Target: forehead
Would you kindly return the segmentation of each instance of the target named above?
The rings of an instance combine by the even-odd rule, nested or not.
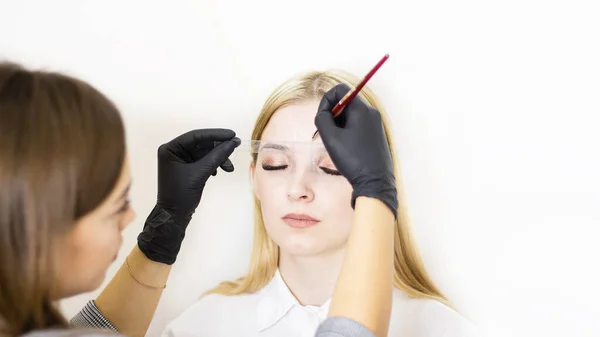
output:
[[[314,119],[317,112],[320,101],[316,100],[310,100],[298,102],[290,105],[285,106],[279,109],[274,113],[266,127],[261,138],[265,140],[300,142],[311,142],[316,128],[314,123]]]

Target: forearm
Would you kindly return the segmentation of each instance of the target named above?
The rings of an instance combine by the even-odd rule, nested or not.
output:
[[[385,204],[376,199],[364,197],[358,197],[356,202],[352,227],[347,246],[347,252],[334,291],[329,316],[340,316],[349,318],[363,325],[380,337],[387,336],[391,309],[391,302],[393,286],[393,255],[394,233],[394,215]]]
[[[117,273],[95,301],[97,308],[122,334],[132,337],[144,337],[154,314],[163,291],[161,287],[165,285],[171,269],[171,265],[156,262],[149,259],[142,253],[136,245],[129,255],[126,262],[119,269]],[[127,260],[132,273],[139,282],[131,276],[127,264]]]

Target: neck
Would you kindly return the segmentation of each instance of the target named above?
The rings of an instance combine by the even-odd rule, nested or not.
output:
[[[331,298],[344,257],[344,249],[325,252],[318,255],[304,256],[292,255],[280,250],[279,268],[282,278],[292,293],[302,305],[310,305],[321,306]]]

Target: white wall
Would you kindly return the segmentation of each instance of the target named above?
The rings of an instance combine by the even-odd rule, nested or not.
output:
[[[597,247],[600,201],[599,117],[600,64],[598,10],[588,1],[389,1],[214,1],[2,1],[0,8],[0,57],[75,74],[93,83],[117,102],[126,119],[135,182],[131,196],[139,218],[127,231],[119,259],[108,273],[110,279],[132,246],[155,199],[156,147],[190,128],[229,127],[246,140],[258,110],[271,90],[290,75],[306,70],[339,67],[363,76],[385,52],[392,56],[370,82],[390,112],[399,149],[415,231],[432,274],[457,307],[489,336],[600,336]],[[250,196],[246,167],[248,162],[242,154],[233,160],[238,166],[235,174],[220,174],[211,180],[174,269],[148,335],[158,336],[165,324],[193,302],[201,292],[218,281],[244,273],[251,240]],[[101,290],[63,301],[64,311],[70,316]]]

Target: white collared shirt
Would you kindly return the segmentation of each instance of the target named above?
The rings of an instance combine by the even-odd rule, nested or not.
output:
[[[319,324],[326,319],[330,304],[330,300],[321,306],[302,306],[290,292],[278,270],[272,280],[262,289],[253,294],[230,296],[212,294],[204,296],[168,325],[162,336],[167,337],[290,337],[313,337]],[[391,318],[388,337],[469,337],[478,336],[472,323],[451,309],[436,301],[424,299],[412,299],[399,290],[394,288]]]

